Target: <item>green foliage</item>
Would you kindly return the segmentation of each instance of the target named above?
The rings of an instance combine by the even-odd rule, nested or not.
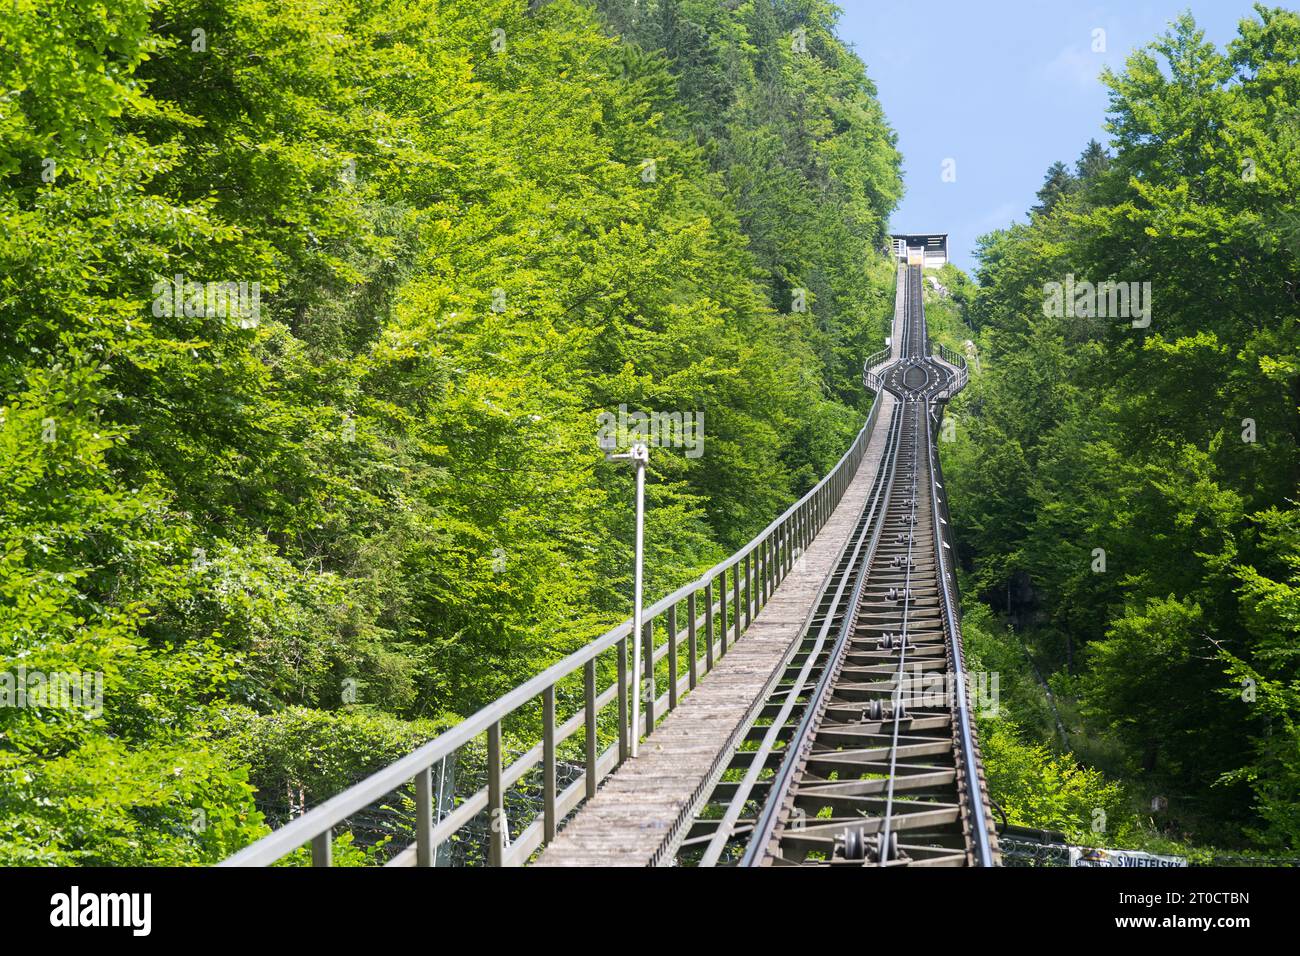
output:
[[[221,753],[182,742],[131,747],[106,735],[88,735],[84,744],[39,761],[4,762],[0,767],[3,790],[0,805],[6,828],[5,840],[0,841],[0,865],[87,866],[149,865],[170,866],[209,863],[222,859],[266,833],[261,814],[252,808],[253,789],[243,768],[230,764]]]
[[[1049,214],[1061,200],[1067,197],[1076,187],[1076,180],[1064,163],[1058,161],[1052,164],[1045,175],[1044,182],[1037,192],[1038,204],[1033,207],[1033,212],[1040,214]]]
[[[345,709],[329,711],[295,706],[264,715],[239,706],[224,707],[213,722],[213,733],[233,764],[249,766],[249,776],[267,812],[283,818],[293,806],[302,807],[307,795],[335,793],[402,757],[435,737],[446,726],[430,721],[402,721],[384,714]]]
[[[1294,631],[1287,622],[1297,570],[1293,561],[1300,393],[1295,276],[1300,273],[1300,248],[1290,238],[1300,192],[1300,136],[1294,108],[1300,89],[1300,16],[1258,5],[1225,52],[1208,43],[1189,15],[1109,75],[1111,153],[1090,143],[1071,173],[1058,164],[1031,222],[982,237],[977,288],[967,310],[986,368],[957,403],[958,442],[944,448],[955,528],[974,591],[1033,631],[1061,635],[1049,667],[1082,702],[1088,736],[1118,745],[1123,759],[1110,768],[1171,801],[1166,825],[1233,844],[1251,838],[1273,847],[1294,846],[1297,760]],[[1064,281],[1150,282],[1151,325],[1120,318],[1054,314],[1044,307],[1048,283]],[[1241,699],[1246,679],[1254,682],[1255,701]]]
[[[1017,635],[998,623],[987,605],[972,601],[963,606],[962,625],[963,643],[969,671],[998,676],[998,711],[1029,738],[1049,739],[1056,735],[1057,717],[1034,669],[1034,665]]]
[[[704,455],[654,450],[650,489],[648,590],[666,592],[747,539],[838,460],[865,411],[854,364],[878,342],[888,310],[890,268],[878,251],[900,186],[897,150],[861,63],[833,37],[834,11],[822,3],[620,5],[641,26],[617,40],[601,29],[616,4],[347,0],[123,0],[43,6],[20,0],[0,13],[0,137],[0,668],[103,674],[103,708],[0,707],[0,857],[35,862],[211,862],[261,831],[254,796],[274,814],[290,788],[297,806],[314,803],[590,639],[630,609],[630,478],[595,447],[596,414],[628,408],[704,414]],[[171,290],[179,282],[257,284],[257,314],[235,314]],[[795,56],[788,32],[806,23],[810,52]],[[738,68],[725,75],[686,53],[695,49]],[[791,288],[807,288],[809,311],[794,311]],[[374,848],[340,844],[357,861]]]
[[[1265,575],[1252,566],[1236,568],[1244,620],[1253,641],[1253,664],[1224,651],[1223,657],[1240,686],[1222,691],[1227,703],[1239,709],[1255,705],[1262,712],[1253,740],[1255,760],[1225,776],[1226,781],[1246,780],[1251,784],[1262,825],[1255,835],[1268,845],[1296,846],[1300,839],[1300,811],[1295,794],[1300,793],[1300,640],[1300,512],[1293,508],[1288,510],[1272,509],[1257,516],[1263,555],[1271,574]]]
[[[980,720],[979,727],[980,747],[990,794],[1011,824],[1060,831],[1072,841],[1091,846],[1103,840],[1107,846],[1130,847],[1138,836],[1136,818],[1120,785],[1106,780],[1098,771],[1080,766],[1066,756],[1054,754],[1044,745],[1026,742],[1018,736],[1016,726],[1011,720]]]
[[[686,107],[684,132],[706,147],[736,205],[765,289],[776,308],[789,310],[796,290],[806,290],[811,322],[805,331],[830,375],[830,386],[840,403],[861,405],[861,358],[878,348],[892,311],[892,268],[877,254],[886,240],[888,216],[901,196],[900,159],[872,83],[859,60],[834,37],[839,10],[823,0],[801,0],[793,3],[749,2],[728,6],[705,0],[596,0],[595,5],[616,32],[646,49],[664,51]]]

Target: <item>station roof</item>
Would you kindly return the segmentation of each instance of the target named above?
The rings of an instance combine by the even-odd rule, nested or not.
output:
[[[929,250],[946,250],[948,233],[896,233],[891,235],[892,239],[906,241],[909,246],[923,245]]]

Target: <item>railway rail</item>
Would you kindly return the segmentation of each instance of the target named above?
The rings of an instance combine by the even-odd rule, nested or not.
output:
[[[980,761],[960,632],[958,597],[935,434],[946,401],[966,383],[965,361],[946,349],[932,355],[925,322],[921,266],[900,267],[893,344],[864,363],[863,383],[880,396],[856,441],[828,476],[736,554],[647,608],[643,628],[644,661],[631,660],[631,622],[624,622],[407,756],[364,779],[231,857],[224,865],[270,866],[309,845],[312,864],[331,866],[334,841],[370,809],[407,805],[412,820],[396,829],[387,865],[442,866],[454,844],[459,862],[501,865],[630,862],[657,865],[832,866],[997,865],[999,857]],[[633,726],[631,696],[639,688],[646,705]],[[632,757],[631,741],[644,737],[649,755]],[[764,626],[762,612],[775,597],[775,616]],[[584,846],[554,853],[566,841]]]
[[[995,865],[997,852],[975,735],[971,699],[962,653],[956,590],[934,435],[942,400],[951,395],[965,367],[933,360],[929,353],[919,266],[907,267],[900,357],[889,362],[879,353],[865,363],[864,382],[899,397],[889,424],[888,452],[854,532],[803,635],[769,685],[766,699],[715,776],[711,790],[693,806],[674,858],[679,865],[875,865]]]

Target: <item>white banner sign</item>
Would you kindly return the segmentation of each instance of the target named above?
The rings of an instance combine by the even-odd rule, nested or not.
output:
[[[1153,854],[1140,851],[1090,848],[1071,846],[1069,850],[1070,867],[1187,867],[1186,858]]]

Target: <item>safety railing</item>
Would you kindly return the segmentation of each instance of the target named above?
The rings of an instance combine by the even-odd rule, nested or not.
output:
[[[894,314],[891,324],[891,336],[886,347],[867,357],[863,366],[863,382],[865,387],[878,395],[884,390],[884,372],[891,362],[896,339],[904,339],[906,335],[898,336],[899,330],[903,328],[906,315],[906,301],[908,268],[906,264],[900,262],[895,272],[896,281]]]
[[[385,864],[435,866],[446,860],[449,841],[474,842],[485,831],[487,845],[480,857],[488,865],[521,865],[554,839],[563,820],[596,793],[599,783],[629,758],[634,671],[641,671],[644,706],[635,732],[649,738],[657,725],[739,639],[831,515],[858,470],[878,417],[878,401],[849,449],[826,477],[739,551],[698,578],[646,608],[643,620],[643,661],[629,662],[632,623],[629,619],[542,672],[415,751],[319,805],[224,861],[222,866],[267,866],[309,846],[312,865],[331,866],[335,837],[353,817],[386,800],[413,810],[415,839]],[[483,785],[447,804],[433,781],[460,761],[481,767]],[[528,789],[529,799],[512,801],[527,808],[512,823],[506,797],[511,790]],[[561,787],[556,764],[562,759],[569,768],[583,768]],[[508,737],[520,754],[507,763],[503,743]]]
[[[966,357],[945,345],[938,343],[938,357],[947,364],[955,369],[955,373],[948,385],[934,396],[937,400],[949,400],[969,383],[969,371]]]
[[[883,390],[883,373],[890,363],[893,350],[889,346],[869,356],[864,363],[863,370],[863,383],[869,389],[878,394]]]

